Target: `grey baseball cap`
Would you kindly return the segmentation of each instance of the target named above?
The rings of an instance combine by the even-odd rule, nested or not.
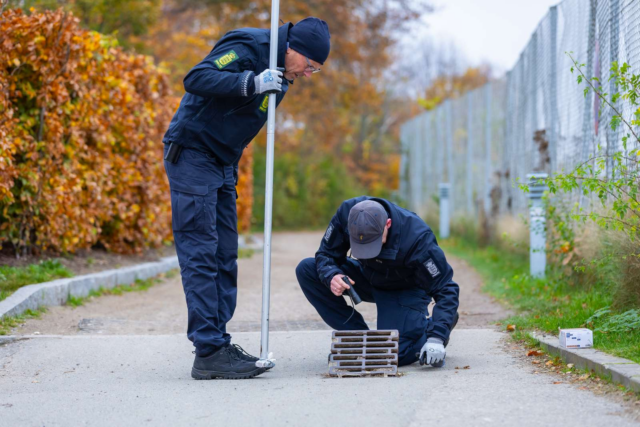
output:
[[[352,254],[355,258],[362,259],[366,259],[375,258],[381,252],[382,244],[382,238],[388,215],[381,204],[372,200],[367,200],[358,203],[352,207],[349,213],[348,226]]]

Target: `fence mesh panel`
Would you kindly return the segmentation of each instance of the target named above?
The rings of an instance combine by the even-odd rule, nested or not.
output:
[[[611,153],[622,149],[621,130],[613,131],[608,125],[612,112],[604,108],[592,92],[584,96],[584,86],[576,84],[576,73],[570,73],[572,54],[587,76],[601,78],[605,92],[613,93],[616,88],[608,81],[612,62],[628,63],[633,71],[640,70],[640,0],[565,0],[550,9],[538,26],[516,64],[505,76],[455,99],[448,100],[433,110],[425,112],[404,124],[401,131],[402,157],[400,195],[413,210],[424,216],[435,208],[439,182],[450,182],[452,217],[479,218],[479,209],[490,212],[492,204],[497,205],[500,214],[523,214],[529,204],[525,194],[517,188],[517,181],[525,181],[527,173],[566,171],[593,155],[599,145]],[[627,118],[632,112],[627,108],[622,110]]]

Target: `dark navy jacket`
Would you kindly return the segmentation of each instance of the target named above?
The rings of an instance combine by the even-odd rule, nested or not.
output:
[[[213,154],[222,165],[234,165],[238,163],[244,149],[258,133],[267,120],[268,94],[255,95],[254,77],[269,67],[270,31],[266,29],[244,28],[228,32],[214,47],[207,57],[192,69],[184,79],[185,93],[177,110],[163,139],[164,144],[174,142],[180,145]],[[283,68],[289,29],[293,24],[289,23],[279,27],[277,66]],[[288,88],[287,80],[283,79],[282,92],[277,94],[277,106],[281,102]]]
[[[332,219],[315,256],[317,270],[320,278],[326,286],[330,286],[331,279],[337,274],[343,274],[339,266],[345,264],[350,246],[347,223],[350,209],[356,204],[365,200],[373,200],[382,204],[392,221],[387,238],[380,254],[375,259],[357,260],[362,266],[363,273],[373,287],[387,290],[416,288],[423,288],[436,302],[428,335],[438,337],[444,340],[448,338],[458,306],[459,286],[452,280],[453,272],[430,227],[414,213],[383,199],[361,196],[343,202]]]

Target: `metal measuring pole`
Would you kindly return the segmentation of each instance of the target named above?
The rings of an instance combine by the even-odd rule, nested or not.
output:
[[[273,180],[274,158],[276,101],[276,93],[269,94],[268,107],[267,135],[266,180],[265,197],[264,246],[262,307],[261,340],[260,360],[255,363],[257,367],[275,367],[275,362],[268,350],[269,326],[270,291],[271,248],[272,215],[273,193]],[[272,0],[271,21],[271,31],[269,65],[269,69],[273,70],[277,68],[279,17],[279,0]]]

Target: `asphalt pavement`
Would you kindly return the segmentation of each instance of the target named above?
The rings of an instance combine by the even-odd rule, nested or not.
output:
[[[235,381],[224,380],[196,381],[190,377],[194,349],[186,337],[186,308],[179,277],[164,280],[147,291],[105,296],[88,301],[81,307],[53,307],[39,319],[32,319],[15,331],[13,340],[0,340],[0,427],[27,426],[339,426],[544,426],[553,425],[574,426],[633,425],[634,412],[620,402],[536,371],[535,364],[514,355],[513,343],[492,324],[507,313],[505,309],[481,292],[481,278],[464,262],[451,258],[456,280],[461,286],[461,319],[452,336],[445,367],[438,369],[416,365],[400,368],[401,376],[386,378],[329,378],[327,364],[331,332],[302,295],[295,278],[295,267],[301,258],[314,254],[323,233],[276,233],[273,240],[272,299],[270,346],[278,362],[274,369],[254,379]],[[248,259],[239,260],[239,304],[230,327],[234,341],[254,355],[259,353],[262,257],[259,253]],[[372,326],[375,322],[375,305],[363,303],[357,307]]]
[[[330,331],[311,331],[273,332],[270,344],[278,363],[274,369],[253,380],[231,381],[196,381],[188,377],[192,361],[191,346],[183,335],[40,336],[0,346],[0,418],[2,426],[124,426],[156,425],[161,426],[284,426],[458,426],[462,425],[521,426],[625,426],[638,425],[623,416],[624,407],[568,384],[555,384],[551,376],[533,374],[503,349],[503,333],[490,329],[461,329],[453,332],[446,367],[438,369],[416,365],[399,369],[403,376],[384,378],[327,378],[327,356],[330,346]],[[258,353],[259,332],[235,333],[235,341],[251,352]]]

